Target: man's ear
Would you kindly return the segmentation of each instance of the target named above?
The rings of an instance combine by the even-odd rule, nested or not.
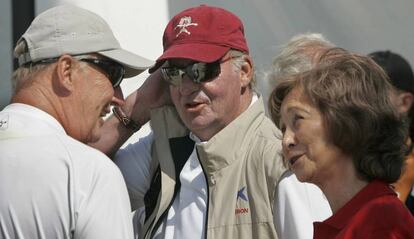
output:
[[[74,88],[75,69],[76,69],[75,65],[76,63],[73,58],[69,55],[64,55],[60,56],[56,63],[55,73],[56,75],[54,83],[56,88],[71,92]]]
[[[250,87],[250,84],[253,78],[253,73],[254,75],[253,69],[253,65],[251,57],[247,55],[242,56],[242,57],[244,60],[243,64],[241,65],[240,70],[241,78],[240,76],[241,84],[242,88]]]

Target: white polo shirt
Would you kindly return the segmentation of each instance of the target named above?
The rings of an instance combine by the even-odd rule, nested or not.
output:
[[[0,238],[75,238],[79,239],[102,238],[112,239],[129,238],[133,237],[130,206],[125,184],[118,168],[102,153],[68,136],[56,119],[41,110],[25,104],[11,104],[0,112]]]

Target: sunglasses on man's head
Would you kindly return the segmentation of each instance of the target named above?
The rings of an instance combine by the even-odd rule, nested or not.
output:
[[[102,70],[106,73],[113,87],[114,88],[118,87],[122,81],[124,77],[125,71],[124,67],[120,64],[111,60],[104,59],[86,58],[80,58],[77,60],[89,63],[96,66],[97,67]]]
[[[193,82],[198,83],[205,82],[213,79],[219,75],[221,71],[220,66],[221,61],[215,61],[217,62],[210,63],[196,62],[188,65],[184,67],[170,66],[162,67],[161,70],[163,79],[172,85],[177,86],[181,86],[184,75],[187,75]]]

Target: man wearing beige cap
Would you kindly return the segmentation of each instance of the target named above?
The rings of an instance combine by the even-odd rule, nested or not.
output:
[[[72,6],[60,6],[48,10],[37,16],[17,43],[14,53],[20,65],[13,75],[14,91],[11,102],[0,114],[0,238],[13,238],[132,238],[132,227],[130,213],[130,205],[125,184],[118,168],[102,153],[84,144],[96,141],[101,137],[102,117],[108,113],[111,104],[123,104],[122,100],[114,97],[114,91],[119,91],[119,85],[124,77],[131,77],[137,75],[150,66],[152,62],[122,49],[108,25],[102,18],[91,12]]]
[[[202,5],[181,12],[172,18],[165,30],[163,39],[164,51],[151,70],[152,74],[138,90],[127,98],[125,105],[115,110],[116,117],[110,117],[104,126],[105,135],[95,146],[110,155],[115,153],[123,142],[141,125],[150,119],[153,133],[116,153],[115,161],[120,168],[126,181],[133,209],[137,209],[134,225],[141,238],[177,238],[184,239],[207,238],[277,238],[273,220],[273,207],[276,185],[285,169],[279,154],[280,147],[279,132],[265,114],[262,97],[254,91],[253,64],[244,34],[243,24],[237,16],[221,8]]]

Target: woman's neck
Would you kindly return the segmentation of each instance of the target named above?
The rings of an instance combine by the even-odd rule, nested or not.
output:
[[[318,185],[326,196],[331,208],[333,213],[335,213],[341,208],[349,201],[360,191],[369,183],[365,180],[361,179],[357,174],[352,162],[347,166],[343,167],[334,174],[335,176],[326,181],[322,184]]]

